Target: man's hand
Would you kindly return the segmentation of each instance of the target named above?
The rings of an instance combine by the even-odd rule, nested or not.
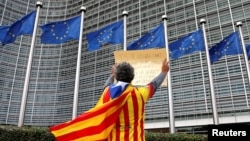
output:
[[[162,68],[162,73],[167,74],[169,70],[169,65],[166,59],[164,59],[162,65],[161,70]]]

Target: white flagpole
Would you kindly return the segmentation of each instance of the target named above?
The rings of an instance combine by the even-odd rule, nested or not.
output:
[[[35,42],[36,36],[36,34],[38,22],[40,10],[41,7],[42,9],[42,2],[38,1],[37,0],[36,6],[37,8],[35,22],[33,32],[31,44],[29,56],[27,67],[26,73],[24,86],[22,98],[20,110],[18,125],[18,127],[21,127],[23,124],[24,117],[26,105],[27,96],[28,92],[29,81],[30,77],[31,68],[33,56]]]
[[[169,125],[170,123],[169,127],[170,133],[175,133],[175,124],[174,115],[173,102],[172,89],[171,80],[171,76],[170,69],[167,75],[168,84],[169,102]],[[164,23],[164,31],[165,39],[166,53],[166,57],[167,61],[170,61],[169,56],[168,42],[167,35],[167,17],[168,16],[164,15],[163,14],[162,19]],[[170,66],[170,63],[169,64]]]
[[[240,35],[240,37],[242,45],[243,53],[246,66],[248,78],[248,82],[250,86],[250,74],[248,60],[248,58],[247,55],[248,57],[247,53],[244,40],[241,27],[242,26],[242,22],[240,21],[238,22],[236,22],[236,27],[237,25]],[[247,94],[245,94],[246,96],[247,107],[249,107],[248,104],[249,106],[248,101]]]
[[[202,25],[203,34],[204,42],[206,51],[206,55],[207,61],[208,71],[210,86],[211,99],[212,103],[213,117],[214,124],[217,125],[219,124],[219,122],[217,110],[216,98],[214,92],[214,87],[211,69],[210,58],[207,42],[206,36],[205,25],[206,22],[205,19],[201,19],[200,21],[201,27]]]
[[[84,19],[84,14],[86,11],[86,7],[81,6],[83,7],[80,8],[81,13],[82,11],[81,16],[80,30],[79,41],[78,51],[77,62],[76,74],[75,83],[74,95],[73,108],[72,119],[76,118],[77,114],[77,108],[78,100],[79,84],[80,72],[81,58],[82,42],[83,25]]]
[[[247,55],[248,57],[247,53],[244,40],[241,27],[242,27],[242,22],[238,21],[240,22],[236,22],[236,26],[238,27],[239,32],[242,45],[243,53],[245,61],[247,72],[248,78],[248,82],[250,86],[250,73],[248,61],[248,59]]]
[[[124,41],[124,51],[128,50],[127,49],[127,26],[126,28],[127,24],[127,20],[128,12],[127,11],[123,11],[122,16],[123,14],[124,20],[124,35],[123,33]]]

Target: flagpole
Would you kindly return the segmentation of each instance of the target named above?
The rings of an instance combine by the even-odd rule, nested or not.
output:
[[[174,117],[173,102],[172,90],[171,79],[171,74],[169,69],[167,76],[168,84],[169,101],[169,123],[170,133],[175,133],[175,122]],[[168,41],[167,36],[167,17],[168,16],[164,15],[163,14],[162,19],[164,23],[164,31],[165,39],[166,53],[166,57],[167,61],[171,61],[169,59]],[[169,64],[170,66],[170,63]]]
[[[31,68],[33,56],[35,42],[36,36],[36,34],[38,22],[40,10],[41,7],[42,9],[42,2],[38,1],[37,0],[36,6],[37,8],[35,22],[33,30],[33,32],[31,44],[29,56],[27,67],[26,73],[24,86],[22,98],[20,109],[19,119],[18,123],[18,127],[21,127],[23,124],[24,117],[26,105],[27,96],[28,92],[29,81],[30,77]]]
[[[247,55],[248,57],[247,53],[244,40],[241,27],[242,26],[242,22],[238,21],[240,22],[236,22],[236,27],[237,25],[240,35],[240,37],[242,45],[244,57],[247,71],[248,78],[248,82],[250,86],[250,73],[248,61],[248,58]]]
[[[75,82],[74,97],[73,108],[72,119],[76,118],[77,114],[77,109],[78,99],[79,85],[80,71],[81,59],[82,43],[83,26],[84,18],[84,14],[86,11],[86,7],[81,6],[83,7],[80,8],[81,14],[81,18],[80,31],[79,40],[78,51],[77,62],[76,75]]]
[[[127,49],[127,36],[126,38],[127,34],[127,29],[126,24],[127,26],[127,20],[128,12],[127,11],[123,11],[122,16],[123,14],[124,20],[124,30],[123,34],[124,40],[124,51],[128,50]]]
[[[206,51],[206,55],[207,61],[208,71],[210,86],[210,90],[212,103],[213,117],[214,124],[217,125],[219,124],[219,122],[217,110],[216,98],[214,92],[214,87],[212,75],[211,68],[210,57],[208,47],[206,36],[205,27],[205,23],[206,23],[205,19],[201,19],[200,21],[201,27],[202,25],[203,34],[204,42]]]

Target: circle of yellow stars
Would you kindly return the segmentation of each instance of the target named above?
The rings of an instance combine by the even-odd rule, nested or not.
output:
[[[195,45],[195,40],[193,36],[188,37],[191,39],[189,39],[191,42],[191,46],[190,44],[187,48],[186,46],[182,47],[182,44],[179,48],[179,50],[182,51],[187,51],[192,49]],[[185,40],[184,42],[186,42]]]
[[[111,29],[107,29],[109,30],[105,30],[101,31],[97,37],[97,39],[98,43],[102,44],[107,42],[108,41],[109,41],[113,34],[113,30]]]
[[[57,35],[55,31],[57,30],[53,29],[56,27],[55,24],[51,25],[52,26],[51,30],[52,34],[56,40],[64,40],[67,36],[68,32],[69,34],[69,28],[70,30],[69,24],[66,22],[63,23],[63,25],[67,28],[63,29],[59,29],[61,30],[65,30],[64,34],[60,36],[58,33]]]
[[[224,40],[222,41],[226,43],[224,43],[225,45],[224,44],[225,48],[224,46],[223,49],[219,51],[218,49],[218,45],[216,43],[215,54],[217,55],[221,55],[225,53],[225,51],[226,53],[229,48],[230,44],[225,38]]]
[[[149,34],[149,38],[151,38],[146,42],[141,41],[141,40],[137,42],[137,46],[139,46],[139,48],[144,48],[148,46],[153,42],[155,38],[154,33],[150,32]]]

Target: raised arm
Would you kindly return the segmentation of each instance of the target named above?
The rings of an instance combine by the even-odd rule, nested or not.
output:
[[[154,92],[159,88],[166,76],[169,70],[169,66],[167,61],[165,58],[162,63],[161,69],[161,73],[152,80],[149,84],[152,84],[154,89]]]
[[[114,81],[115,69],[117,64],[116,63],[112,66],[111,71],[111,73],[109,77],[106,81],[104,85],[103,89],[105,89],[105,87],[109,86],[114,83]]]

